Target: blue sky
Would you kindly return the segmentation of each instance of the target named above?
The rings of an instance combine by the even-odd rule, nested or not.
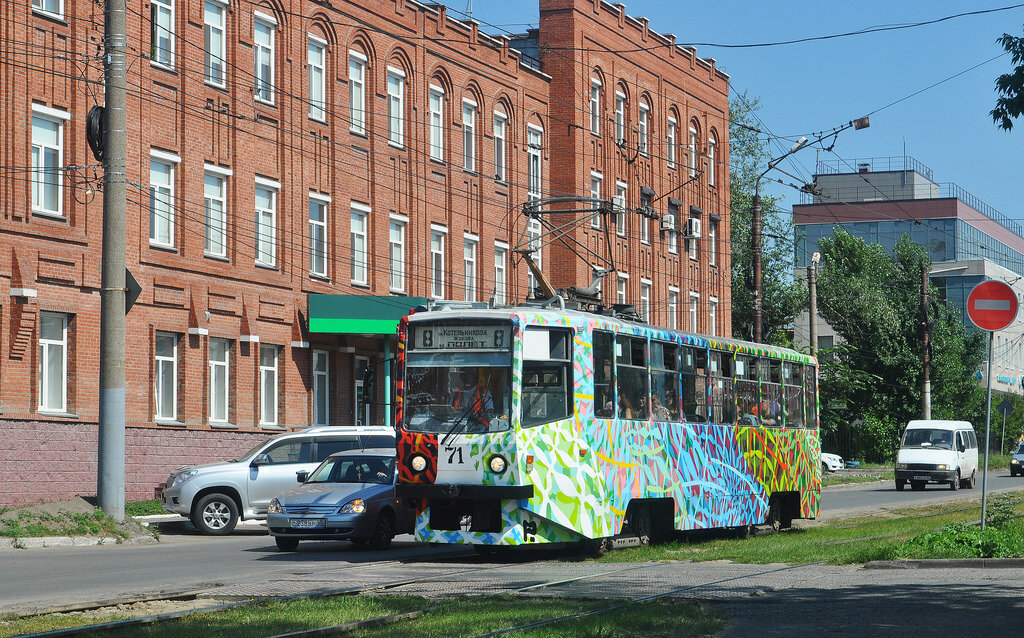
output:
[[[817,159],[850,163],[859,158],[901,156],[905,153],[932,169],[938,183],[953,182],[1014,220],[1024,220],[1024,207],[1018,194],[1024,165],[1024,119],[1009,134],[995,127],[989,114],[995,103],[994,79],[1011,70],[1009,55],[998,56],[1004,51],[994,40],[1005,32],[1022,35],[1024,7],[952,19],[931,25],[789,45],[758,48],[728,48],[699,44],[698,55],[712,58],[731,76],[732,92],[761,98],[760,117],[766,129],[783,138],[772,144],[775,156],[785,151],[797,137],[828,130],[871,112],[871,128],[841,132],[832,153],[809,146],[793,156],[793,164],[783,167],[809,181]],[[742,44],[772,42],[850,32],[875,27],[915,23],[972,11],[995,9],[1017,4],[1009,0],[954,1],[860,0],[853,2],[787,0],[783,2],[721,0],[717,2],[634,0],[625,3],[628,15],[649,17],[652,30],[676,34],[678,43]],[[521,32],[538,21],[537,0],[493,2],[474,0],[473,15],[486,33]],[[797,191],[780,187],[785,207],[799,202]],[[470,1],[445,0],[446,6],[465,12]],[[908,95],[962,72],[959,76],[907,99]]]

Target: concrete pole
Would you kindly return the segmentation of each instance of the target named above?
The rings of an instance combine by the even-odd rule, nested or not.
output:
[[[930,373],[930,358],[929,354],[930,346],[930,338],[928,320],[928,267],[922,263],[921,268],[921,302],[922,350],[922,418],[927,421],[931,418],[930,409],[931,398]]]
[[[752,340],[757,343],[761,343],[763,339],[762,329],[762,217],[761,198],[759,194],[759,180],[758,180],[752,202],[752,251],[754,296],[753,303],[753,335]]]
[[[813,264],[807,267],[808,284],[809,292],[809,335],[811,351],[812,356],[816,359],[818,355],[817,336],[817,313],[816,290],[816,266]]]
[[[127,49],[127,0],[105,0],[104,66],[105,70],[105,101],[103,135],[104,188],[103,195],[103,232],[101,278],[98,469],[97,484],[98,503],[104,512],[119,522],[125,519],[125,406],[126,394],[125,371],[125,293],[127,132],[126,94]]]

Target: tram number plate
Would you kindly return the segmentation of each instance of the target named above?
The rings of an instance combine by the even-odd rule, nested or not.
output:
[[[914,475],[913,480],[926,481],[930,480],[932,478],[929,476],[915,476]]]
[[[302,529],[311,528],[321,528],[325,527],[325,519],[290,519],[291,528],[304,528]]]

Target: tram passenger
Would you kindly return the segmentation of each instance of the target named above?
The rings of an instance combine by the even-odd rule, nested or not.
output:
[[[669,410],[662,402],[658,394],[654,393],[652,397],[652,415],[654,420],[661,422],[668,421],[670,415]]]
[[[493,398],[487,387],[476,382],[475,375],[467,369],[458,370],[461,386],[453,390],[449,399],[449,403],[455,410],[457,419],[466,423],[466,430],[472,432],[485,432],[489,430],[490,417],[494,410]]]

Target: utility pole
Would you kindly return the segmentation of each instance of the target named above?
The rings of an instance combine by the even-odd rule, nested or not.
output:
[[[762,219],[761,198],[759,192],[759,186],[760,180],[758,180],[752,202],[752,254],[754,295],[753,304],[753,333],[752,340],[756,343],[762,343],[762,327],[763,323],[762,316]]]
[[[930,419],[931,388],[930,383],[930,344],[928,306],[928,266],[922,262],[921,269],[921,304],[920,308],[921,318],[922,346],[922,417],[925,421]]]
[[[103,228],[100,303],[100,355],[97,489],[98,504],[106,514],[122,523],[125,517],[125,324],[126,275],[125,266],[126,239],[127,115],[126,111],[127,31],[127,0],[106,0],[104,9],[105,27],[104,43],[105,105],[103,116],[103,157],[104,179],[103,202]]]
[[[820,254],[816,252],[812,255],[811,265],[807,267],[808,284],[809,292],[809,337],[812,355],[816,360],[818,356],[817,333],[817,312],[816,289],[816,270],[817,264],[820,258]]]

